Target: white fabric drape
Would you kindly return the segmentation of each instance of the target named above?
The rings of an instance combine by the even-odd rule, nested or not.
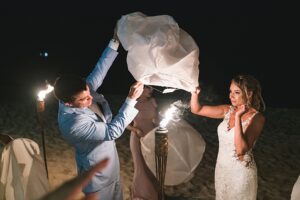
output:
[[[1,157],[0,170],[0,200],[31,200],[38,199],[44,195],[49,191],[49,184],[46,173],[44,162],[41,156],[38,144],[33,141],[29,139],[23,138],[19,138],[14,140],[5,146],[2,153]]]

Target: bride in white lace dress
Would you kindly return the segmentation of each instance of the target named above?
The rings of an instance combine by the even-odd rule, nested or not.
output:
[[[265,119],[261,111],[265,109],[264,101],[261,95],[261,87],[259,83],[254,77],[247,75],[239,75],[231,80],[229,97],[232,105],[219,105],[215,106],[201,105],[198,100],[198,97],[200,93],[200,88],[198,88],[191,94],[191,109],[192,113],[203,116],[213,118],[223,118],[223,120],[218,127],[219,149],[215,172],[215,180],[216,200],[256,200],[257,190],[257,170],[252,151],[253,147],[263,128]]]

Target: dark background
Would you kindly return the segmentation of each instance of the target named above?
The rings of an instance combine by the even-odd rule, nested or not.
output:
[[[137,11],[141,12],[149,16],[166,14],[172,16],[179,25],[194,38],[200,49],[200,74],[199,81],[205,85],[212,87],[221,95],[227,98],[229,82],[232,77],[237,74],[252,74],[260,81],[263,89],[263,95],[268,106],[276,107],[299,108],[299,97],[297,97],[298,76],[295,72],[297,63],[293,62],[294,53],[287,46],[294,43],[290,26],[292,18],[283,13],[283,5],[276,5],[266,1],[255,2],[235,1],[141,1],[105,1],[77,3],[66,2],[54,3],[43,1],[36,2],[2,3],[0,13],[1,34],[0,57],[0,70],[1,74],[0,85],[2,100],[22,100],[22,98],[35,98],[36,91],[40,84],[47,79],[51,84],[59,74],[70,73],[85,77],[93,67],[112,36],[116,22],[124,15]],[[134,81],[126,66],[126,52],[122,47],[118,49],[120,54],[108,74],[101,89],[103,93],[117,93],[126,94],[130,86]],[[49,56],[45,58],[40,56],[40,52],[48,52]]]

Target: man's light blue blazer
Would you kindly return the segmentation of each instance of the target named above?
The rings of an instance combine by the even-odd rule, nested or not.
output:
[[[87,170],[92,166],[101,160],[107,157],[109,158],[109,164],[103,171],[96,174],[84,190],[85,193],[96,192],[114,182],[119,180],[120,170],[119,160],[116,147],[114,140],[121,136],[125,129],[138,113],[138,111],[134,108],[136,101],[128,98],[126,100],[117,114],[113,119],[111,111],[107,102],[102,95],[97,93],[96,91],[102,83],[108,71],[116,57],[118,52],[108,47],[106,47],[95,67],[86,80],[87,83],[90,88],[91,94],[93,97],[93,101],[101,105],[103,113],[105,117],[105,122],[100,118],[97,117],[95,113],[88,108],[74,108],[65,106],[63,102],[59,102],[58,121],[60,131],[65,140],[75,148],[76,154],[77,169],[79,174]]]

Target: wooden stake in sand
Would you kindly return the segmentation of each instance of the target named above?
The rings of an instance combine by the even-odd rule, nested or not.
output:
[[[46,80],[46,88],[45,90],[41,90],[38,94],[37,105],[37,119],[41,130],[42,140],[43,155],[44,159],[45,167],[47,175],[47,178],[49,178],[48,174],[47,159],[46,154],[45,137],[45,133],[44,122],[43,117],[45,109],[45,102],[44,100],[47,94],[51,92],[53,89],[53,87],[49,84],[48,84]]]
[[[164,186],[166,170],[167,161],[168,149],[168,130],[165,128],[159,127],[155,132],[155,153],[156,173],[156,177],[159,183],[159,187],[158,198],[160,200],[164,200]]]

